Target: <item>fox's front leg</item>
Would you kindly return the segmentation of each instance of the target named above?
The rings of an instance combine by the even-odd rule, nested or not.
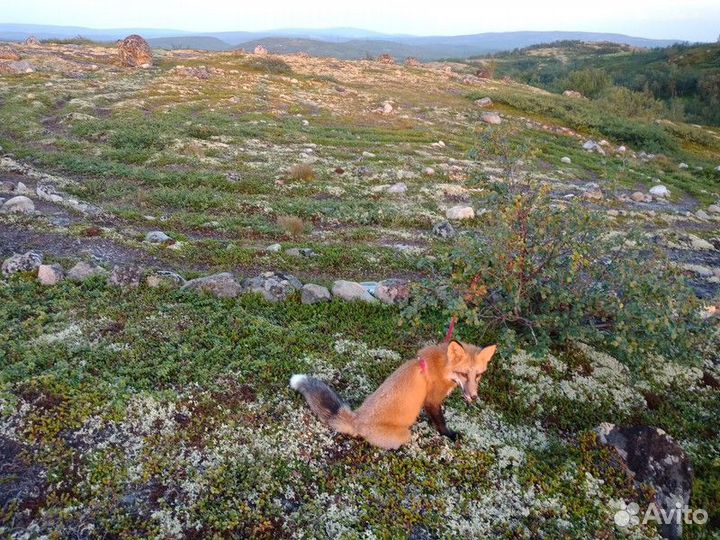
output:
[[[456,441],[458,437],[458,433],[451,430],[447,427],[442,408],[440,404],[436,404],[426,403],[424,408],[436,429],[443,435],[454,441]]]

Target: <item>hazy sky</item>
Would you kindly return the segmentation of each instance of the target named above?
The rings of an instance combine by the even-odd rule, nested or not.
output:
[[[494,0],[416,0],[412,1],[368,0],[343,1],[283,0],[175,0],[0,0],[0,22],[13,22],[83,26],[99,28],[127,27],[148,28],[169,28],[195,31],[258,30],[293,27],[311,27],[315,28],[349,26],[390,33],[450,35],[497,31],[526,30],[571,30],[617,32],[645,37],[672,38],[694,41],[715,41],[720,33],[720,0]]]

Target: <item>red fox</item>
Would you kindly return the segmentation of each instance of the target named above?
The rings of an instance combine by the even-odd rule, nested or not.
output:
[[[418,354],[418,358],[405,362],[374,391],[355,412],[331,389],[323,382],[315,378],[298,374],[291,376],[290,386],[304,395],[310,407],[322,421],[340,433],[362,437],[372,444],[385,449],[396,449],[410,440],[410,428],[416,421],[423,407],[434,426],[440,433],[454,441],[458,434],[448,429],[442,411],[441,404],[457,385],[461,386],[464,398],[470,404],[477,398],[478,378],[486,371],[488,363],[496,351],[496,344],[482,348],[452,340],[450,343],[425,347]]]

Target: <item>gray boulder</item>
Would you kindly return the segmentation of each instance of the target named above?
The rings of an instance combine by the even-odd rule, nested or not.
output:
[[[377,299],[370,294],[362,285],[356,282],[342,280],[338,280],[333,283],[332,294],[347,301],[358,301],[356,300],[372,303],[377,302]]]
[[[0,268],[3,275],[8,276],[16,273],[33,271],[39,267],[42,263],[43,257],[40,253],[34,251],[30,251],[23,254],[16,254],[6,259]]]
[[[125,288],[135,288],[139,287],[144,275],[144,271],[142,268],[135,266],[119,266],[115,265],[108,279],[108,284]]]
[[[268,302],[278,302],[286,300],[291,294],[302,288],[302,284],[298,279],[291,275],[277,272],[266,272],[253,278],[246,279],[243,283],[245,292],[258,293],[262,295]]]
[[[2,212],[11,213],[23,213],[28,214],[34,212],[35,208],[33,201],[29,198],[23,195],[19,195],[11,198],[4,202],[1,209]]]
[[[149,231],[145,237],[145,241],[151,243],[164,243],[172,240],[172,238],[162,231]]]
[[[211,294],[220,298],[233,298],[238,296],[243,290],[242,285],[235,280],[234,276],[230,273],[219,273],[213,275],[197,278],[186,282],[181,288],[183,290],[191,290]]]
[[[325,287],[314,284],[305,284],[301,290],[301,302],[304,304],[313,304],[325,302],[329,302],[331,299],[331,292]]]
[[[447,239],[455,237],[457,233],[455,229],[452,224],[447,221],[443,221],[434,225],[432,230],[432,234],[440,238]]]
[[[494,112],[484,112],[481,116],[481,121],[488,124],[495,125],[502,123],[502,119],[498,113]]]
[[[75,264],[67,273],[66,278],[73,281],[83,281],[92,277],[105,274],[106,270],[98,266],[93,265],[82,261]]]
[[[689,459],[681,447],[661,429],[647,426],[627,427],[618,427],[612,424],[603,423],[596,430],[599,442],[613,447],[624,464],[631,473],[636,484],[648,484],[656,491],[655,502],[659,508],[668,513],[676,510],[678,502],[684,509],[688,505],[693,479],[693,471]],[[680,513],[674,512],[673,515],[679,518],[673,523],[662,525],[661,532],[663,537],[673,539],[680,538],[682,533],[682,521]]]

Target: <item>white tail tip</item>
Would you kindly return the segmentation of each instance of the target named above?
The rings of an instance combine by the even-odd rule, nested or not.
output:
[[[300,385],[307,379],[307,376],[303,374],[296,374],[291,377],[290,382],[290,387],[296,390],[299,390]]]

